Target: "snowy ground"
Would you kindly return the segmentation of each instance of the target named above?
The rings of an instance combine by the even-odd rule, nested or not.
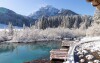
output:
[[[100,63],[100,37],[99,36],[97,37],[86,37],[81,40],[82,43],[83,41],[83,43],[77,46],[74,52],[76,57],[78,58],[74,60],[77,62],[82,63]],[[77,59],[78,59],[78,60],[77,61]]]
[[[8,25],[2,24],[0,24],[0,29],[7,29],[8,27]],[[22,27],[14,26],[14,28],[19,29],[23,28]]]

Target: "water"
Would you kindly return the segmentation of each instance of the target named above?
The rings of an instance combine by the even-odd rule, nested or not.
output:
[[[25,44],[21,43],[19,44],[15,43],[17,44],[13,43],[6,43],[0,44],[0,63],[21,63],[34,60],[39,59],[49,59],[50,53],[49,53],[51,49],[55,49],[60,47],[60,42],[59,45],[57,41],[57,43],[55,42],[40,42],[42,43],[38,42],[40,43],[33,43]]]

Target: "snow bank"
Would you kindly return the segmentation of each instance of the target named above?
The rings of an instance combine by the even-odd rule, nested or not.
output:
[[[81,42],[85,42],[92,41],[99,41],[100,40],[100,36],[96,36],[94,37],[85,37],[81,39]]]

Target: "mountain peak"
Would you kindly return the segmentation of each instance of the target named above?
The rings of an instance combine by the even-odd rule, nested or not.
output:
[[[44,8],[45,9],[54,8],[54,7],[50,5],[46,5],[46,6],[40,8],[40,9]]]
[[[37,19],[42,17],[43,16],[49,16],[47,17],[51,16],[64,15],[64,16],[67,15],[78,15],[78,14],[70,10],[66,9],[62,9],[60,10],[50,5],[46,5],[48,6],[41,7],[39,10],[34,13],[30,15],[28,15],[34,19]]]
[[[50,5],[46,5],[48,6],[42,7],[37,11],[31,15],[29,16],[32,17],[33,19],[37,19],[43,16],[52,16],[56,15],[59,11],[60,10]]]
[[[40,8],[39,10],[41,11],[45,11],[52,12],[50,11],[54,12],[56,12],[60,11],[56,8],[50,5],[46,5],[46,6]]]

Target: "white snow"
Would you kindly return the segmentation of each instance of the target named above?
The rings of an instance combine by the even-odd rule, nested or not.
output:
[[[85,55],[79,55],[79,58],[81,58]]]
[[[79,52],[76,54],[80,57],[79,58],[83,59],[81,58],[82,56],[81,57],[82,54],[86,55],[85,57],[88,61],[88,63],[94,63],[91,61],[89,61],[96,57],[93,56],[95,55],[90,54],[89,51],[92,53],[94,52],[98,54],[99,56],[100,54],[100,36],[97,36],[93,37],[86,37],[82,38],[78,45],[77,46],[79,47],[76,47],[76,51]],[[100,61],[97,59],[95,59],[94,62],[96,63],[100,63]],[[81,55],[80,56],[80,54],[81,54]],[[87,55],[87,54],[88,54],[89,55]]]
[[[88,55],[87,54],[86,59],[90,60],[94,58],[94,56],[92,55]]]
[[[86,60],[82,59],[79,61],[83,63],[83,62]]]
[[[8,25],[4,24],[0,24],[0,29],[7,29],[8,27]],[[22,27],[14,26],[14,28],[18,29],[22,29]]]
[[[82,50],[83,54],[85,54],[89,52],[85,50]]]
[[[93,37],[85,37],[81,39],[81,42],[85,42],[92,41],[96,41],[96,40],[100,41],[100,36],[97,36]]]
[[[95,63],[100,63],[100,61],[98,60],[94,60]]]
[[[94,63],[91,61],[87,62],[90,63]]]

